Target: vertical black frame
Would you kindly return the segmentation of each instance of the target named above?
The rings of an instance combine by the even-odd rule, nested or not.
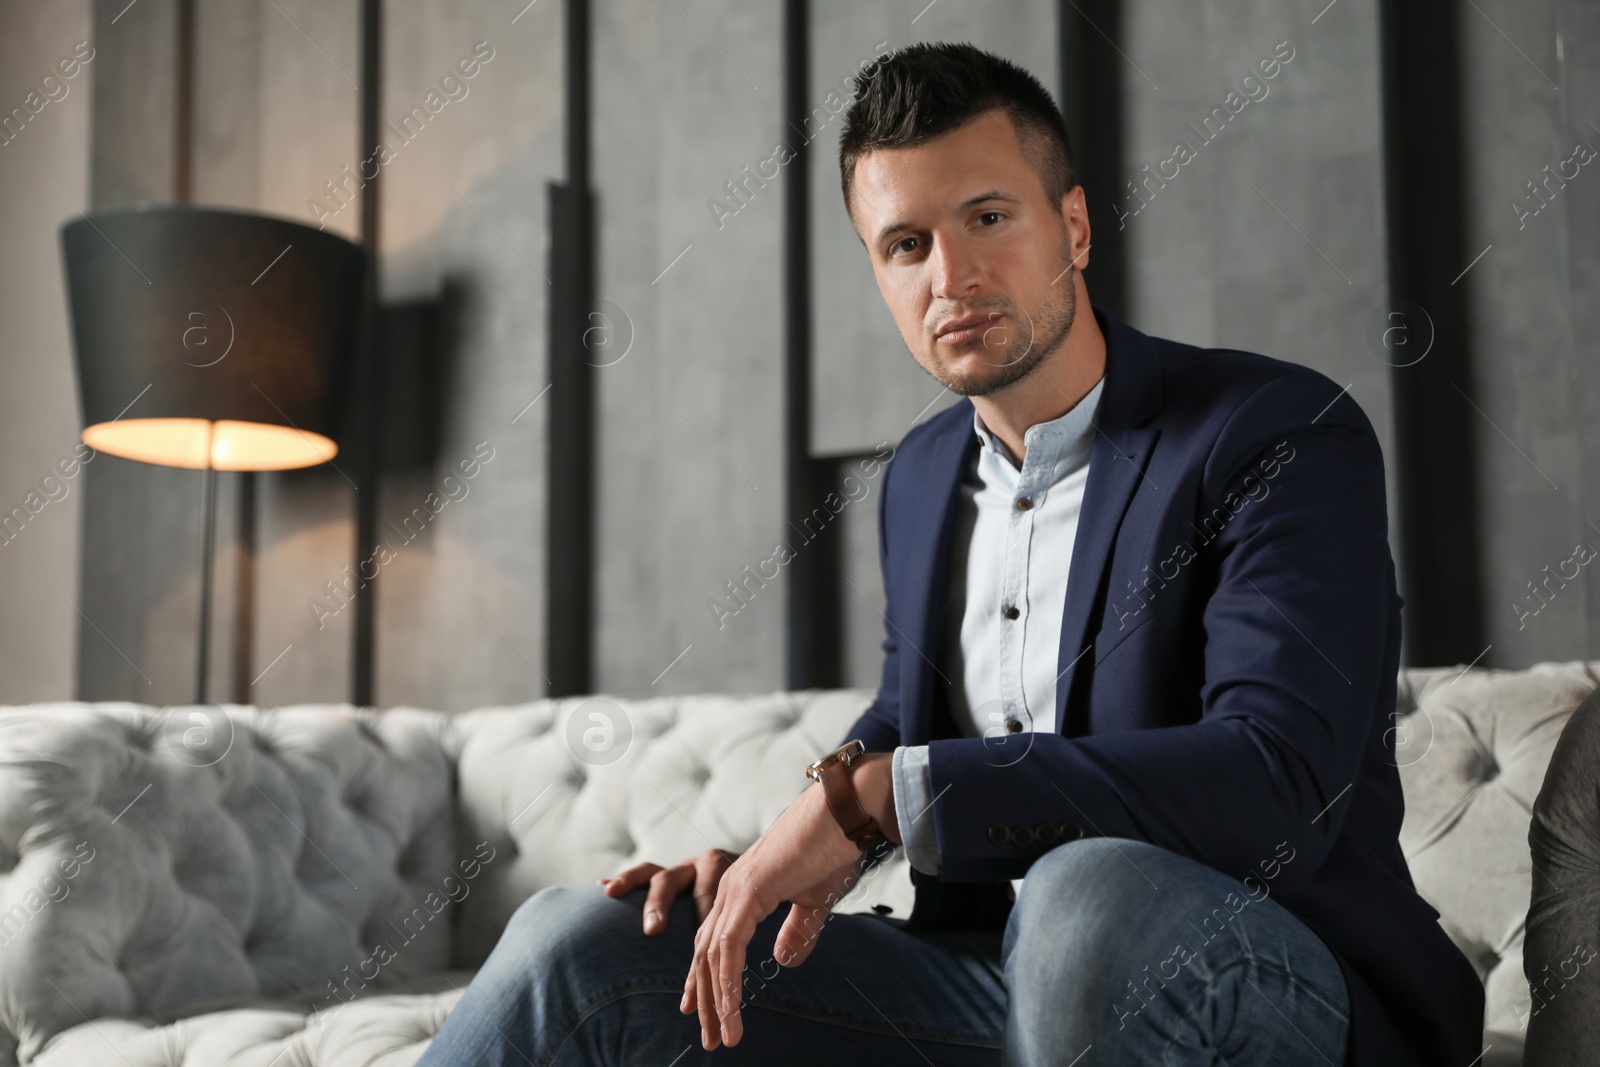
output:
[[[783,130],[797,157],[785,168],[782,191],[783,384],[782,435],[786,526],[803,540],[787,568],[785,627],[786,688],[836,687],[842,683],[843,629],[841,532],[831,522],[812,540],[804,540],[804,521],[830,492],[839,460],[813,458],[811,444],[812,399],[811,184],[812,147],[805,135],[810,114],[810,6],[808,0],[785,0],[782,17]]]
[[[360,707],[375,704],[376,573],[371,580],[364,580],[364,563],[376,549],[378,534],[382,446],[381,435],[385,396],[381,334],[377,305],[379,257],[381,168],[361,189],[360,240],[368,258],[362,302],[362,329],[349,398],[353,432],[345,435],[356,444],[356,530],[352,571],[356,577],[353,600],[352,702]],[[360,110],[357,159],[365,158],[380,139],[380,114],[382,95],[382,0],[362,0]]]
[[[582,694],[592,689],[592,629],[594,617],[594,535],[595,430],[593,366],[588,360],[584,337],[594,305],[594,198],[590,184],[590,12],[587,0],[567,0],[565,7],[565,183],[549,185],[549,341],[550,403],[546,405],[548,452],[545,643],[549,697]]]
[[[1076,180],[1084,189],[1091,226],[1091,251],[1085,281],[1094,303],[1123,318],[1128,318],[1128,270],[1125,235],[1117,220],[1116,205],[1123,184],[1125,107],[1123,84],[1124,61],[1108,41],[1118,39],[1123,22],[1121,0],[1059,0],[1057,13],[1060,106],[1068,128]]]
[[[1380,17],[1388,309],[1402,311],[1410,304],[1424,309],[1424,320],[1405,310],[1407,327],[1420,333],[1431,323],[1431,348],[1421,362],[1391,370],[1401,534],[1401,586],[1405,607],[1405,664],[1437,665],[1473,661],[1484,649],[1485,638],[1477,482],[1479,466],[1473,420],[1455,385],[1470,395],[1472,359],[1466,288],[1446,273],[1466,267],[1473,252],[1463,245],[1466,213],[1459,10],[1454,0],[1380,0]]]

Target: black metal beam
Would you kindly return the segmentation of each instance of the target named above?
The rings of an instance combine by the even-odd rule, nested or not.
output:
[[[786,649],[786,686],[791,689],[839,686],[843,680],[842,534],[832,522],[808,540],[806,519],[823,504],[844,460],[813,457],[811,442],[812,398],[811,183],[812,147],[806,140],[810,110],[810,5],[808,0],[786,0],[783,10],[783,127],[785,138],[797,157],[785,168],[783,183],[783,387],[782,420],[786,528],[797,536],[789,541],[796,554],[787,568]]]
[[[1092,250],[1084,278],[1093,302],[1124,318],[1128,317],[1128,271],[1125,236],[1115,210],[1125,182],[1124,163],[1125,102],[1122,87],[1125,62],[1110,42],[1121,38],[1122,18],[1121,0],[1059,0],[1057,11],[1060,106],[1067,124],[1077,180],[1084,188],[1091,227]]]
[[[1380,0],[1389,309],[1396,329],[1410,331],[1411,352],[1431,342],[1426,358],[1406,366],[1414,356],[1393,353],[1391,378],[1394,406],[1407,664],[1436,665],[1473,661],[1485,648],[1477,481],[1479,466],[1470,410],[1456,386],[1470,394],[1472,349],[1468,326],[1466,285],[1455,285],[1454,272],[1466,266],[1473,253],[1462,244],[1466,217],[1458,5],[1451,0]]]
[[[353,428],[346,437],[356,443],[356,532],[352,570],[358,577],[353,598],[353,633],[352,702],[361,707],[375,703],[375,645],[377,576],[363,585],[359,579],[378,542],[378,512],[382,466],[382,420],[385,390],[380,322],[377,310],[381,168],[366,183],[361,194],[360,238],[369,259],[364,288],[362,339],[348,395]],[[362,0],[360,116],[357,159],[366,158],[380,141],[382,89],[382,0]]]
[[[590,186],[590,21],[588,0],[568,0],[565,7],[566,103],[565,123],[566,183],[549,185],[549,221],[550,335],[549,342],[550,402],[545,406],[548,430],[548,525],[546,545],[546,666],[549,696],[583,694],[592,690],[592,630],[594,615],[594,536],[595,430],[593,369],[584,338],[594,306],[594,199]]]

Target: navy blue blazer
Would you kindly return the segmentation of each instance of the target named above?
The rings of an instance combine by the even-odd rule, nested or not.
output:
[[[1064,607],[1054,725],[1037,724],[1026,755],[998,754],[993,739],[958,737],[944,704],[942,673],[935,670],[961,475],[977,447],[971,402],[965,398],[909,431],[888,464],[880,496],[880,556],[887,602],[882,687],[852,731],[872,752],[928,744],[941,876],[918,875],[913,925],[974,925],[995,918],[997,893],[1048,848],[1082,833],[1144,840],[1266,889],[1319,935],[1338,957],[1353,1006],[1346,1064],[1465,1066],[1480,1053],[1485,991],[1472,966],[1436,923],[1438,913],[1417,894],[1398,843],[1404,802],[1392,744],[1402,609],[1388,542],[1384,465],[1378,439],[1360,406],[1330,378],[1309,368],[1253,353],[1197,347],[1148,336],[1095,306],[1108,349],[1105,383]]]

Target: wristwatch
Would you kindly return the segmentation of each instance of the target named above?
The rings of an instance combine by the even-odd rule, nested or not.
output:
[[[825,799],[831,813],[847,837],[863,851],[870,849],[887,839],[874,818],[865,811],[861,804],[849,772],[849,765],[865,752],[864,742],[854,739],[809,765],[805,771],[807,778],[822,783]]]

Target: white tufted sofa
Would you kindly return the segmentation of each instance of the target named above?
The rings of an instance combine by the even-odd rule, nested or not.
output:
[[[398,1067],[415,1062],[519,903],[545,885],[592,881],[638,859],[673,861],[712,846],[743,849],[801,789],[801,765],[836,744],[873,696],[863,689],[633,700],[601,696],[540,701],[455,715],[403,708],[379,713],[338,704],[261,710],[66,703],[0,709],[0,1062],[58,1065],[297,1067]],[[1417,884],[1488,982],[1487,1064],[1519,1064],[1530,999],[1520,953],[1530,894],[1529,814],[1563,724],[1600,679],[1593,664],[1543,664],[1521,673],[1452,668],[1403,672],[1395,738],[1408,804],[1403,843]],[[884,905],[906,915],[912,894],[902,858],[876,870],[845,910]]]

